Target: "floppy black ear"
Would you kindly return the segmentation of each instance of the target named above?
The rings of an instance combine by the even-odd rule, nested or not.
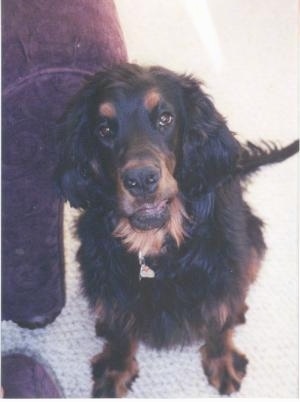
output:
[[[86,208],[92,205],[96,205],[100,202],[103,191],[103,176],[99,155],[96,154],[97,147],[93,133],[97,101],[96,96],[97,86],[90,81],[76,96],[69,105],[64,115],[58,125],[57,133],[58,139],[57,139],[59,159],[55,174],[55,178],[59,188],[64,198],[70,202],[71,206],[78,208]]]
[[[240,146],[233,134],[228,128],[225,120],[217,110],[209,97],[202,91],[200,82],[195,79],[188,76],[183,76],[181,83],[183,91],[185,113],[186,119],[182,142],[183,153],[182,158],[182,183],[184,188],[190,197],[196,197],[211,189],[233,172],[238,158]]]

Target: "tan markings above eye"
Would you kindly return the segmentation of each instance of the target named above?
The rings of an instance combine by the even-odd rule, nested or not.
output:
[[[109,118],[111,119],[116,117],[116,110],[114,105],[110,102],[106,102],[101,104],[100,103],[99,110],[100,114],[104,117]]]
[[[150,111],[156,106],[157,106],[160,100],[160,95],[156,89],[151,89],[153,90],[148,91],[145,96],[144,99],[144,104],[146,109]]]

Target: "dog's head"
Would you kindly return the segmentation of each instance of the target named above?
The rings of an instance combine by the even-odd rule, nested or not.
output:
[[[64,118],[61,131],[62,142],[61,149],[61,161],[57,171],[62,192],[74,207],[86,208],[102,207],[115,210],[118,222],[113,234],[122,238],[130,251],[141,251],[154,254],[159,252],[166,235],[171,235],[179,245],[184,237],[183,224],[186,214],[182,201],[182,193],[187,197],[198,197],[202,191],[228,173],[236,159],[237,146],[222,117],[218,114],[209,98],[202,92],[199,82],[189,76],[179,75],[159,67],[144,68],[131,64],[123,64],[97,73],[75,98]]]

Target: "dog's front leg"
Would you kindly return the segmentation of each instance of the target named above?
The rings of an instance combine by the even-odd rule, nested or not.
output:
[[[92,370],[94,383],[93,388],[93,397],[110,398],[119,398],[126,395],[132,383],[138,375],[138,365],[135,356],[137,348],[137,343],[134,339],[115,333],[108,336],[106,336],[107,340],[102,352],[94,357],[92,361]]]
[[[225,325],[221,326],[215,320],[206,325],[204,334],[205,344],[200,348],[203,367],[210,384],[216,388],[220,394],[224,394],[228,395],[239,390],[242,380],[246,373],[246,368],[248,361],[246,357],[236,349],[233,343],[233,328]]]

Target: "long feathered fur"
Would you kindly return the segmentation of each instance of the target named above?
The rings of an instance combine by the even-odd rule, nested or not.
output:
[[[61,159],[56,176],[63,195],[74,206],[84,211],[78,225],[78,233],[81,243],[78,258],[81,268],[84,290],[90,304],[98,313],[97,334],[106,338],[109,346],[93,360],[94,396],[122,396],[128,383],[138,374],[135,359],[136,342],[140,340],[156,348],[169,348],[178,344],[186,344],[204,337],[205,345],[201,350],[203,365],[209,380],[222,393],[230,393],[238,389],[248,360],[233,347],[232,330],[235,325],[244,321],[245,303],[248,288],[254,279],[266,248],[263,237],[263,222],[254,214],[243,198],[241,180],[266,164],[279,162],[297,152],[299,145],[298,141],[282,149],[266,143],[261,147],[249,142],[242,146],[228,128],[225,120],[216,109],[212,101],[203,91],[200,82],[191,76],[179,75],[160,67],[143,68],[137,65],[125,64],[99,72],[83,89],[72,103],[60,127],[61,143]],[[120,222],[118,207],[118,194],[112,174],[112,161],[117,159],[114,148],[100,141],[96,134],[96,113],[102,98],[114,101],[123,117],[122,130],[133,126],[137,120],[130,120],[133,99],[137,100],[141,89],[153,88],[167,98],[176,114],[177,134],[174,152],[176,163],[174,174],[179,189],[182,205],[181,218],[187,214],[188,218],[179,220],[173,217],[178,235],[168,236],[167,230],[160,254],[145,257],[145,261],[155,273],[155,280],[139,280],[140,265],[137,253],[130,250],[113,233]],[[143,133],[150,129],[144,111],[139,118]],[[131,235],[132,228],[126,227],[126,236]],[[162,143],[161,136],[153,137]],[[170,145],[163,143],[163,149]]]

